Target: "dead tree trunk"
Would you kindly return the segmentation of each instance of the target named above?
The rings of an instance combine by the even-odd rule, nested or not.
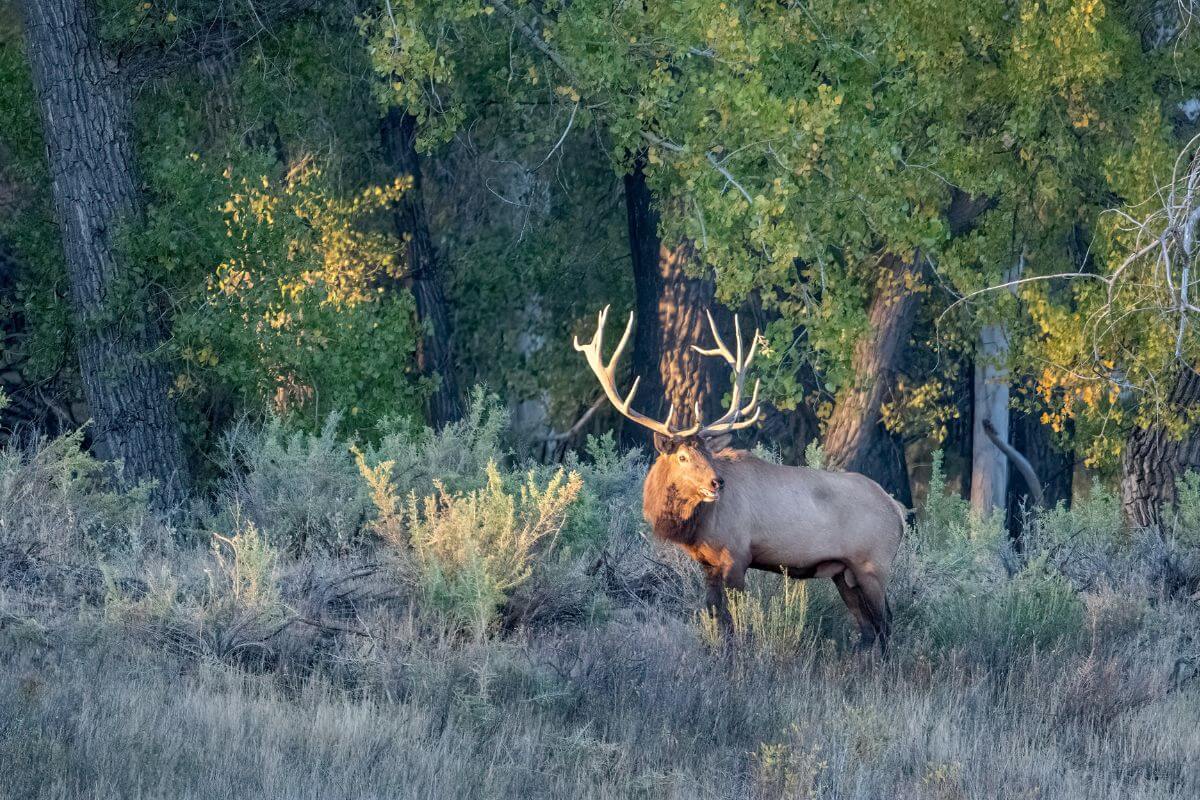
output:
[[[996,443],[995,437],[1002,443],[1009,443],[1010,412],[1009,405],[1011,375],[1008,368],[1010,344],[1007,326],[998,322],[982,325],[978,336],[974,375],[971,491],[970,498],[972,510],[981,517],[1005,508],[1009,482],[1010,460]],[[1020,276],[1021,267],[1017,266],[1005,272],[1004,281],[1009,282]],[[994,437],[985,434],[984,425],[989,424],[993,427]]]
[[[1175,438],[1161,425],[1153,425],[1147,428],[1135,428],[1128,437],[1123,458],[1121,479],[1122,511],[1127,524],[1133,527],[1149,527],[1162,525],[1164,509],[1176,503],[1176,481],[1188,471],[1200,469],[1200,431],[1190,430],[1181,438]],[[1170,406],[1180,412],[1200,404],[1200,373],[1183,366],[1170,395]]]
[[[402,197],[394,216],[396,231],[405,240],[407,271],[404,285],[413,293],[418,318],[422,325],[422,334],[417,347],[417,364],[422,373],[434,379],[437,385],[429,399],[427,412],[430,424],[439,427],[462,416],[462,397],[456,375],[451,320],[445,295],[441,264],[430,234],[422,192],[421,164],[415,147],[416,121],[411,114],[392,108],[381,122],[383,150],[389,168],[398,173],[412,176],[413,185]]]
[[[889,253],[881,258],[881,273],[876,291],[868,310],[868,328],[856,345],[852,358],[854,382],[841,393],[826,427],[823,444],[826,464],[831,468],[862,473],[874,479],[895,484],[899,479],[895,470],[873,457],[880,446],[878,438],[887,434],[880,422],[880,408],[891,386],[902,353],[915,319],[920,297],[913,289],[914,267]],[[907,478],[905,474],[902,487],[892,485],[888,491],[907,493]]]
[[[643,377],[637,401],[647,415],[663,419],[669,406],[675,406],[675,423],[690,424],[697,403],[708,418],[721,415],[720,401],[727,387],[728,376],[717,359],[705,358],[691,350],[691,345],[711,346],[705,312],[712,310],[719,325],[729,316],[715,307],[715,285],[711,279],[690,277],[684,269],[696,256],[690,242],[670,248],[663,244],[658,233],[659,217],[640,162],[624,177],[629,233],[634,278],[636,323],[632,358],[633,372]],[[623,426],[622,440],[628,445],[642,445],[650,441],[647,432],[636,426]]]
[[[122,461],[128,481],[156,480],[155,501],[161,507],[172,507],[183,499],[187,473],[178,420],[168,393],[170,374],[152,355],[164,337],[155,298],[141,292],[119,250],[117,239],[122,225],[137,219],[143,207],[134,175],[131,87],[101,43],[85,0],[23,0],[22,7],[32,72],[42,120],[55,209],[62,237],[84,393],[93,419],[95,450],[100,457]]]

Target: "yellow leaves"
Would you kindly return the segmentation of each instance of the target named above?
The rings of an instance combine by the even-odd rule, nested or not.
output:
[[[910,432],[927,432],[937,441],[943,440],[947,432],[947,422],[960,416],[957,407],[950,399],[951,388],[942,379],[935,379],[922,383],[912,383],[903,378],[899,378],[892,399],[881,406],[881,417],[887,430],[899,433]]]
[[[206,345],[196,355],[196,360],[198,364],[209,366],[216,366],[218,363],[218,357],[213,351],[211,347]]]
[[[577,103],[581,101],[581,96],[577,90],[571,86],[562,85],[555,87],[555,91],[559,96],[567,98],[573,102]]]
[[[289,324],[292,320],[292,315],[285,310],[271,310],[266,313],[265,318],[269,326],[274,330],[279,330],[289,326]]]
[[[298,322],[293,310],[310,299],[320,305],[345,308],[379,300],[381,280],[402,277],[401,254],[404,248],[397,239],[367,224],[372,217],[393,206],[413,184],[412,175],[397,176],[391,183],[369,186],[348,198],[332,195],[318,180],[321,173],[306,160],[295,165],[283,181],[277,182],[265,175],[234,181],[226,170],[232,191],[221,207],[226,219],[227,236],[237,240],[236,253],[218,267],[209,290],[248,311],[258,308],[248,316],[260,319],[271,330],[286,330]]]

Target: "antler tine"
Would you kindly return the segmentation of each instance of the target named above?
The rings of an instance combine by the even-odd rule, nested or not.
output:
[[[751,345],[748,353],[744,351],[744,344],[738,316],[734,315],[736,354],[731,353],[721,338],[711,314],[707,313],[709,324],[716,344],[714,348],[708,349],[692,346],[695,351],[706,356],[720,356],[733,367],[734,378],[729,409],[720,419],[703,427],[698,433],[702,436],[711,436],[745,428],[755,423],[761,414],[758,404],[761,381],[756,379],[755,386],[750,401],[743,406],[742,398],[746,373],[756,354],[759,335],[759,330],[755,330]]]
[[[633,328],[634,316],[631,312],[624,332],[608,363],[608,368],[611,372],[615,367],[632,333]],[[640,381],[640,376],[635,377],[635,389],[637,381]],[[607,305],[605,311],[607,312]]]
[[[740,321],[739,317],[736,313],[734,316],[736,348],[736,359],[735,368],[740,369],[742,365],[743,349],[743,341],[740,326]]]
[[[706,311],[706,315],[709,323],[710,329],[716,343],[716,347],[709,349],[704,349],[697,345],[692,345],[692,349],[701,354],[707,356],[720,356],[731,363],[734,363],[734,359],[721,337],[719,333],[710,311]]]
[[[606,306],[598,315],[597,328],[590,342],[582,345],[576,335],[573,343],[576,350],[584,353],[587,362],[612,405],[625,417],[657,433],[670,437],[685,437],[694,435],[702,429],[699,417],[693,427],[680,431],[672,430],[673,407],[664,424],[631,409],[631,403],[640,384],[640,377],[636,377],[628,393],[622,398],[616,387],[616,369],[619,359],[631,336],[634,318],[631,313],[624,333],[611,358],[605,363],[602,353],[603,333],[610,306]]]

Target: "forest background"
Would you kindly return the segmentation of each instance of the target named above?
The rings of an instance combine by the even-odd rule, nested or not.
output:
[[[461,415],[466,389],[481,383],[514,410],[520,448],[550,459],[584,434],[618,424],[606,410],[576,425],[599,395],[569,343],[605,304],[638,313],[631,364],[647,411],[718,407],[729,385],[688,347],[705,341],[707,309],[727,328],[733,311],[764,336],[758,371],[771,412],[755,436],[795,463],[817,441],[829,466],[866,472],[911,506],[933,449],[945,449],[951,480],[980,512],[1015,506],[1028,491],[982,427],[985,420],[1032,463],[1048,505],[1070,498],[1084,467],[1120,485],[1129,522],[1151,525],[1200,454],[1191,432],[1200,395],[1189,291],[1194,244],[1198,48],[1187,3],[673,3],[275,2],[62,2],[4,11],[0,61],[6,428],[63,432],[91,419],[87,440],[101,457],[123,460],[127,480],[153,479],[167,505],[210,480],[207,456],[220,433],[241,416],[271,414],[312,429],[339,410],[344,431],[370,438],[382,417],[440,425]]]

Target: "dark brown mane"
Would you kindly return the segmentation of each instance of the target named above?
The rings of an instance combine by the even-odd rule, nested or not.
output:
[[[675,483],[668,483],[665,476],[652,469],[645,483],[643,500],[646,517],[651,520],[654,534],[664,540],[684,545],[694,545],[701,525],[711,510],[710,504],[698,502],[682,497]]]

